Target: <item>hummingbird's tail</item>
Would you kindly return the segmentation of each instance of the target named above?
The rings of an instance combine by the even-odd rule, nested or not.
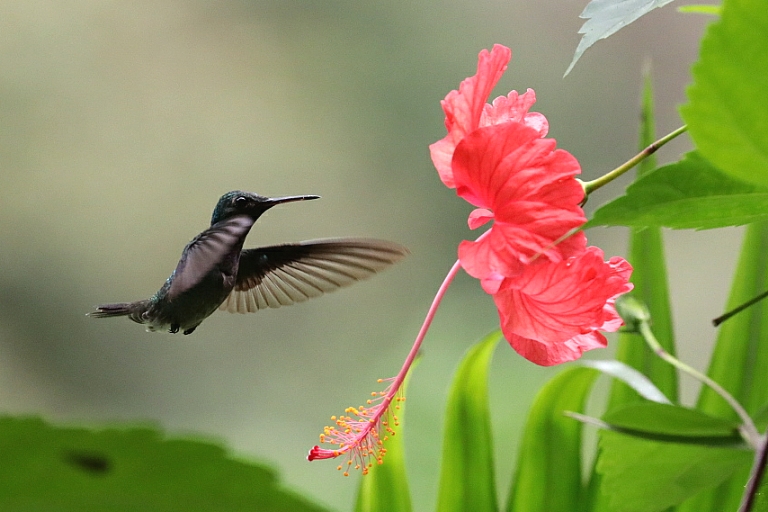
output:
[[[130,316],[131,320],[141,323],[139,317],[141,313],[146,307],[147,301],[136,301],[138,302],[106,304],[97,306],[95,311],[89,313],[86,315],[95,318],[105,318],[123,316]]]
[[[132,311],[133,303],[116,303],[114,304],[106,304],[97,306],[96,311],[92,311],[86,315],[96,318],[102,318],[122,316],[129,315]]]

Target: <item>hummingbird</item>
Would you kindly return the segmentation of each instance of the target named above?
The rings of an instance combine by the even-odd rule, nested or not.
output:
[[[213,212],[210,226],[187,244],[174,271],[159,290],[149,299],[132,302],[101,305],[87,315],[96,318],[127,316],[132,321],[147,325],[147,331],[165,331],[189,335],[209,316],[219,309],[234,313],[254,312],[266,308],[276,308],[304,301],[364,279],[405,257],[409,250],[398,244],[382,240],[362,238],[319,239],[243,250],[244,242],[251,228],[264,212],[278,204],[319,199],[318,195],[302,195],[271,198],[243,191],[232,191],[221,196]]]

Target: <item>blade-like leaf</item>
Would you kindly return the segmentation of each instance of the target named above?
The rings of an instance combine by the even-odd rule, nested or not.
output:
[[[712,24],[702,42],[699,61],[693,67],[693,84],[688,90],[689,103],[680,110],[689,127],[689,131],[701,154],[725,173],[738,179],[766,187],[768,183],[768,105],[760,100],[768,89],[768,11],[764,0],[729,0],[724,2],[720,20]]]
[[[752,512],[768,512],[768,480],[764,477],[756,495]]]
[[[720,384],[733,395],[754,415],[768,399],[768,372],[756,370],[768,366],[768,305],[763,301],[736,315],[721,325],[708,371],[708,375]],[[768,249],[768,224],[754,224],[747,227],[740,257],[729,298],[724,310],[729,310],[768,288]],[[707,491],[687,501],[679,507],[679,512],[718,512],[722,510],[736,510],[747,479],[747,469],[735,475],[732,480],[715,490]],[[719,395],[707,387],[702,387],[697,404],[698,409],[714,416],[736,419],[735,413]]]
[[[670,3],[673,0],[592,0],[586,7],[579,17],[587,20],[579,30],[579,34],[583,34],[575,52],[573,59],[566,71],[565,76],[569,73],[586,50],[599,40],[608,37],[650,11]]]
[[[662,233],[656,226],[645,229],[635,228],[630,233],[628,258],[634,269],[632,279],[635,288],[632,293],[647,305],[653,321],[652,330],[663,347],[671,354],[675,354],[675,345]],[[678,401],[678,383],[675,369],[658,358],[637,334],[619,333],[615,358],[631,367],[643,372],[660,391],[663,395]],[[638,145],[640,150],[649,146],[656,140],[652,81],[649,69],[645,77],[642,97],[641,116]],[[607,410],[611,410],[639,400],[641,395],[651,399],[637,389],[616,380],[611,386]],[[610,508],[605,495],[600,492],[601,477],[593,469],[589,482],[588,498],[591,505],[586,509],[592,512],[608,512]],[[653,154],[639,164],[636,180],[646,176],[656,168],[656,158]]]
[[[735,442],[739,442],[741,438],[738,430],[739,426],[738,422],[711,416],[699,411],[669,404],[651,403],[634,403],[607,413],[602,419],[609,424],[616,427],[657,434],[693,437],[718,437],[731,439]]]
[[[640,439],[680,444],[690,444],[714,447],[723,447],[743,449],[750,448],[744,441],[739,433],[735,431],[727,435],[711,435],[667,433],[662,430],[674,431],[676,426],[667,424],[656,427],[662,432],[656,432],[647,425],[628,427],[610,423],[600,419],[573,412],[566,412],[567,416],[583,423],[605,431],[609,431],[623,434]],[[591,507],[586,510],[593,510]]]
[[[369,469],[369,473],[361,478],[354,512],[408,512],[412,511],[408,480],[406,475],[403,442],[403,432],[405,408],[405,400],[393,404],[389,424],[392,431],[388,435],[389,439],[385,443],[386,455],[383,464],[375,464]],[[413,366],[402,386],[404,396],[414,368]]]
[[[612,512],[656,512],[679,503],[704,489],[714,487],[738,471],[750,465],[753,455],[750,450],[660,442],[641,439],[609,431],[603,431],[600,440],[600,454],[597,469],[602,475],[602,491],[608,494]]]
[[[755,369],[768,367],[768,324],[764,321],[768,315],[768,302],[762,301],[732,317],[721,325],[707,374],[732,394],[753,414],[768,401],[768,372]],[[751,225],[747,228],[730,295],[724,310],[729,310],[768,288],[768,223]],[[703,387],[696,408],[713,415],[735,419],[736,415],[723,399],[708,387]]]
[[[640,396],[648,400],[664,404],[671,404],[669,400],[644,374],[622,362],[613,360],[585,360],[580,363],[588,367],[596,369],[603,373],[611,376],[626,384]]]
[[[584,490],[582,485],[581,468],[581,440],[582,424],[564,415],[564,411],[583,411],[589,392],[598,372],[590,368],[574,367],[561,372],[540,390],[529,413],[518,457],[517,466],[507,505],[507,512],[575,512],[577,504],[582,503]]]
[[[633,295],[648,305],[652,320],[652,330],[663,347],[671,354],[675,354],[674,335],[662,234],[660,228],[650,227],[646,229],[635,228],[631,231],[629,242],[629,260],[634,269],[631,281],[634,285]],[[642,372],[658,387],[664,395],[676,401],[678,396],[677,375],[674,368],[659,359],[636,334],[620,333],[617,345],[617,359]],[[642,99],[640,133],[638,144],[640,149],[648,147],[656,140],[652,83],[649,71],[645,76]],[[637,390],[632,390],[621,382],[615,382],[611,387],[608,410],[638,400]],[[641,180],[656,168],[656,156],[652,155],[639,164],[636,180]]]
[[[768,402],[762,406],[758,408],[757,412],[752,416],[758,429],[762,431],[766,430],[768,427]]]
[[[768,188],[742,182],[726,175],[696,152],[692,152],[679,162],[664,166],[643,177],[628,187],[626,195],[618,198],[603,206],[596,211],[589,225],[621,225],[633,227],[662,226],[678,229],[708,229],[720,227],[741,225],[757,221],[768,219]]]
[[[488,511],[497,511],[497,503],[492,452],[492,441],[487,379],[492,354],[502,336],[498,331],[488,336],[469,350],[462,361],[455,376],[448,398],[443,445],[443,456],[440,478],[437,511],[442,512],[474,510],[479,512]]]
[[[0,423],[0,510],[47,510],[80,512],[89,510],[120,511],[140,510],[165,512],[199,510],[212,511],[320,511],[324,509],[281,487],[273,470],[233,459],[219,446],[203,441],[188,439],[168,439],[157,429],[145,427],[93,430],[82,428],[52,426],[39,419],[3,417]]]

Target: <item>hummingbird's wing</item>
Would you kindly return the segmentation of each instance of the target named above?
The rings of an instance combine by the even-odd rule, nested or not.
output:
[[[252,312],[269,307],[276,308],[304,301],[364,279],[398,261],[408,254],[408,250],[399,244],[375,239],[325,239],[244,250],[241,255],[235,287],[219,309],[241,313]]]
[[[227,258],[247,234],[254,222],[251,218],[244,216],[237,216],[217,223],[194,238],[186,247],[173,275],[167,296],[172,299],[191,289],[218,265]]]

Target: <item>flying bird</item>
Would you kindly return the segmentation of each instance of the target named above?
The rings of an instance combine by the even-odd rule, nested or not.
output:
[[[400,260],[408,254],[408,249],[398,244],[382,240],[361,238],[320,239],[243,250],[244,241],[253,225],[264,212],[279,204],[317,199],[318,195],[305,195],[270,198],[243,191],[231,191],[220,198],[213,212],[210,227],[195,237],[184,249],[176,268],[157,293],[145,300],[101,305],[88,315],[95,318],[127,316],[134,322],[147,325],[147,330],[191,334],[204,320],[218,309],[240,313],[253,312],[266,308],[276,308],[304,301],[364,279]]]

